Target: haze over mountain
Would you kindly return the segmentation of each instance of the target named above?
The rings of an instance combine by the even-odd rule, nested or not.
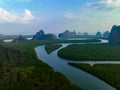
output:
[[[68,30],[72,31],[75,30],[78,32],[87,32],[94,33],[98,31],[103,32],[108,30],[109,32],[113,25],[119,25],[120,23],[119,16],[120,18],[120,11],[119,13],[120,7],[120,0],[11,0],[0,0],[0,33],[5,34],[35,34],[37,31],[38,30],[42,29],[45,30],[45,33],[51,33],[51,32],[55,33],[59,33],[65,31],[63,30]]]

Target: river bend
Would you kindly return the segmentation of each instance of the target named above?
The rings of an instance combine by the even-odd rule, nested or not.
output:
[[[83,90],[116,90],[116,89],[105,82],[94,76],[88,73],[83,71],[84,70],[78,69],[67,64],[69,62],[66,60],[58,57],[57,54],[58,50],[67,46],[69,44],[62,44],[64,45],[60,48],[56,50],[50,54],[47,54],[47,53],[44,48],[46,46],[42,45],[44,46],[39,46],[35,48],[35,50],[39,59],[51,66],[54,70],[55,71],[62,73],[62,74],[68,78],[71,82],[72,83],[83,88]]]

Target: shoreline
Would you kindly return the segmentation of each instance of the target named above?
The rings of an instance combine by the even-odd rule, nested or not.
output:
[[[92,75],[98,78],[106,83],[110,85],[117,90],[118,90],[116,86],[112,85],[109,81],[105,80],[101,77],[90,71],[87,71],[86,69],[79,67],[78,67],[74,65],[72,65],[72,63],[68,63],[68,65],[69,65],[76,68],[83,70],[83,71]],[[73,63],[73,64],[74,64],[75,63]]]

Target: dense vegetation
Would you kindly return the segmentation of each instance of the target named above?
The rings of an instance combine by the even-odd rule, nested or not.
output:
[[[80,40],[70,40],[70,38],[66,38],[64,39],[60,39],[56,42],[59,43],[90,43],[97,42],[101,42],[101,40],[97,39],[92,39]],[[67,39],[69,40],[66,40]]]
[[[0,90],[80,90],[77,86],[71,85],[69,81],[64,76],[57,72],[54,72],[53,69],[46,64],[41,61],[38,60],[34,51],[34,48],[39,45],[43,44],[47,43],[45,42],[51,43],[53,42],[43,41],[28,41],[30,42],[14,43],[1,43],[0,50],[0,72],[1,70],[0,77]]]
[[[94,35],[76,35],[74,36],[70,36],[67,38],[88,38],[91,39],[89,38],[94,39],[109,39],[106,37],[101,37]]]
[[[113,86],[117,88],[117,90],[120,90],[120,64],[98,64],[91,66],[88,64],[73,63],[69,63],[69,65],[71,65],[84,70],[85,71],[90,73],[96,76],[105,81]]]
[[[0,40],[11,39],[15,38],[19,35],[0,35]],[[23,35],[23,37],[28,38],[32,37],[32,35]]]
[[[49,54],[55,50],[61,47],[63,45],[46,45],[45,48],[48,54]]]
[[[68,47],[61,49],[58,53],[59,56],[66,59],[75,60],[101,60],[99,61],[104,60],[109,60],[107,61],[114,60],[120,60],[120,45],[116,45],[104,44],[87,44],[83,45],[77,44],[73,44],[75,45],[69,45]]]

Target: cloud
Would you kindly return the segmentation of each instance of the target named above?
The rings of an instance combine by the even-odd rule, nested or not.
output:
[[[119,21],[120,15],[120,0],[100,0],[97,2],[90,2],[86,4],[80,12],[73,12],[65,13],[64,16],[68,22],[70,26],[74,27],[74,28],[78,27],[77,28],[83,31],[87,31],[89,32],[94,31],[92,32],[101,31],[110,30],[112,25],[120,25],[120,19]]]
[[[120,8],[120,0],[101,0],[97,2],[89,2],[86,4],[88,7],[95,8],[99,10],[104,10],[102,9],[107,10],[117,9]]]
[[[65,13],[64,17],[67,19],[80,19],[80,16],[78,15],[76,15],[72,13]]]
[[[0,23],[19,23],[26,24],[35,19],[34,18],[34,17],[29,10],[25,9],[23,14],[22,15],[18,15],[14,13],[8,11],[2,8],[0,8]]]
[[[25,11],[23,15],[23,17],[19,17],[21,20],[21,22],[26,23],[28,23],[34,19],[34,17],[29,10],[25,9]],[[18,21],[19,21],[19,20],[18,19]]]

